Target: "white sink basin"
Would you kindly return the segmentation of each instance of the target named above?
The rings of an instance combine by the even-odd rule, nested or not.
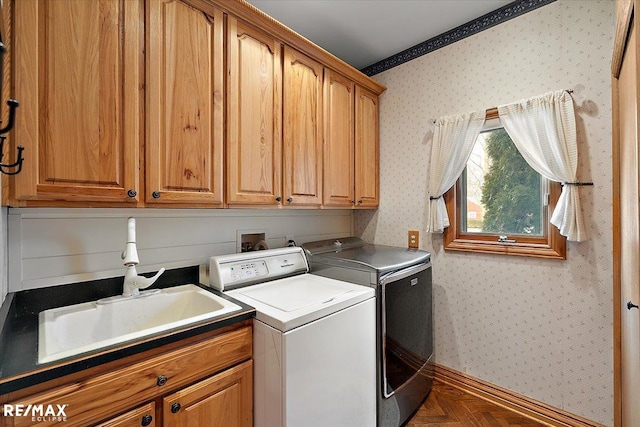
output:
[[[175,328],[180,327],[225,314],[240,310],[240,306],[194,285],[182,285],[159,291],[155,294],[126,299],[110,298],[105,300],[116,300],[105,304],[99,302],[90,302],[43,311],[39,315],[39,332],[38,363],[45,363]]]

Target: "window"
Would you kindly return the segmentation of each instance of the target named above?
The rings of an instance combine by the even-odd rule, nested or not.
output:
[[[527,164],[500,123],[496,110],[488,110],[485,125],[476,142],[466,168],[454,187],[444,195],[451,224],[444,232],[444,246],[446,250],[468,251],[562,259],[566,258],[565,238],[549,222],[549,216],[555,206],[561,191],[560,184],[546,180]]]

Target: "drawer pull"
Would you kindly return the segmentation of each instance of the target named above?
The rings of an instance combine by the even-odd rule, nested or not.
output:
[[[127,192],[127,196],[131,198],[133,198],[137,196],[137,191],[133,189],[129,189]]]
[[[145,427],[149,426],[152,422],[153,421],[153,417],[151,415],[147,414],[145,414],[141,419],[141,426]]]
[[[181,404],[176,402],[171,405],[171,412],[174,413],[174,414],[179,412],[181,408]]]
[[[163,386],[167,383],[168,379],[166,376],[162,375],[159,375],[157,379],[157,385],[159,386]]]

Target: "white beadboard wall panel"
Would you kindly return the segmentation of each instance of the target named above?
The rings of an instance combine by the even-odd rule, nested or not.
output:
[[[128,217],[136,217],[137,246],[140,259],[139,272],[155,271],[161,267],[174,268],[205,264],[210,256],[236,252],[237,230],[262,230],[270,247],[284,247],[286,236],[291,236],[299,244],[314,240],[352,235],[353,227],[352,212],[348,210],[305,210],[265,209],[261,210],[161,209],[77,209],[22,208],[9,210],[8,244],[9,252],[9,292],[124,275],[124,271],[120,255],[125,246]]]
[[[434,277],[434,329],[436,362],[606,425],[613,425],[613,376],[611,134],[610,63],[615,25],[614,2],[610,0],[559,0],[373,77],[388,87],[380,98],[380,209],[354,213],[355,234],[375,243],[405,246],[409,228],[423,230],[421,247],[433,253]],[[431,124],[429,119],[493,107],[558,89],[574,89],[579,156],[578,179],[596,183],[580,190],[582,205],[590,241],[568,244],[567,261],[549,260],[442,251],[442,236],[425,234]]]
[[[96,278],[95,272],[101,272],[101,276],[112,277],[124,275],[124,269],[120,256],[122,251],[80,255],[56,256],[52,257],[23,259],[23,290],[49,286],[53,281],[63,283],[72,283]],[[186,246],[179,246],[167,248],[145,249],[138,250],[139,257],[141,262],[137,267],[138,272],[144,273],[158,270],[162,267],[168,268],[176,268],[195,265],[206,264],[210,256],[235,252],[236,244],[227,242],[217,244]],[[166,258],[169,253],[172,259]]]
[[[20,235],[22,243],[21,248],[23,259],[51,257],[61,254],[65,256],[101,253],[112,251],[122,252],[122,243],[126,236],[126,218],[103,218],[49,218],[45,220],[41,218],[16,217],[20,220],[18,224],[22,230]],[[91,235],[90,239],[79,237],[77,232],[79,227]],[[139,232],[141,238],[137,240],[142,244],[145,236]],[[138,227],[142,227],[142,220],[137,220]]]

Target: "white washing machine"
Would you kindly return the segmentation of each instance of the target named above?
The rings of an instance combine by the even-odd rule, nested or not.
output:
[[[285,248],[213,257],[210,261],[210,285],[228,295],[256,308],[254,323],[254,426],[259,427],[370,427],[376,425],[376,316],[375,293],[373,288],[309,274],[307,260],[301,248]]]

